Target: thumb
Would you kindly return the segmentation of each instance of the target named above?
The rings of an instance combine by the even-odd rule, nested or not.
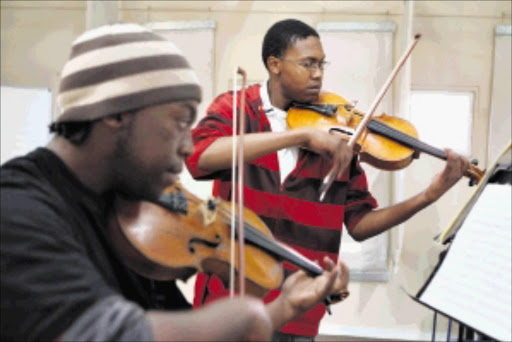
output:
[[[321,284],[319,290],[322,297],[325,296],[330,293],[330,292],[333,287],[338,276],[339,270],[338,268],[333,268],[332,270],[328,271],[324,271],[324,273],[320,276],[325,279]]]

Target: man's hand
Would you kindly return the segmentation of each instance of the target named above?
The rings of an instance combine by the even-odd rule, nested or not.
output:
[[[443,171],[435,176],[429,186],[425,191],[424,194],[428,202],[432,203],[436,201],[462,177],[469,168],[469,160],[449,149],[446,149],[447,157],[447,162]]]
[[[331,297],[331,304],[335,304],[344,300],[349,296],[348,285],[350,276],[349,275],[349,270],[347,266],[343,263],[339,262],[337,267],[341,267],[332,290],[330,295]]]
[[[345,136],[341,133],[332,132],[328,131],[330,127],[325,127],[325,129],[313,128],[306,128],[307,136],[307,140],[304,144],[303,147],[319,154],[328,159],[332,159],[333,163],[333,171],[338,178],[346,169],[349,165],[353,157],[354,153],[353,149],[349,148],[347,144],[347,136]]]
[[[331,294],[340,294],[346,292],[348,280],[348,271],[345,265],[340,261],[336,266],[328,257],[324,258],[325,270],[320,276],[314,277],[310,277],[303,271],[298,271],[288,277],[283,284],[281,291],[281,295],[276,302],[282,312],[280,313],[287,321],[295,318],[310,309],[317,304],[322,302],[325,298]]]

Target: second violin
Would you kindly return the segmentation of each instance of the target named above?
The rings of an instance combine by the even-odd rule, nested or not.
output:
[[[438,158],[446,160],[447,156],[445,151],[418,140],[418,132],[412,124],[403,119],[383,114],[371,119],[355,145],[355,150],[359,153],[361,160],[377,168],[387,170],[399,170],[409,165],[413,159],[418,157],[420,152],[426,153]],[[365,114],[356,109],[341,96],[333,93],[321,92],[318,103],[313,104],[293,103],[288,112],[287,120],[289,128],[294,129],[305,127],[311,127],[340,132],[348,139],[353,135],[355,130],[359,125]],[[471,164],[465,175],[471,179],[471,184],[477,184],[483,175],[483,171]]]

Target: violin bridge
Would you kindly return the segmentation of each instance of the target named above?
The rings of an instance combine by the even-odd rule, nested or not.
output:
[[[211,198],[201,204],[198,208],[199,211],[202,216],[204,225],[207,226],[213,223],[216,219],[216,215],[217,211],[216,208],[217,204],[215,200],[216,199]]]
[[[349,114],[348,118],[343,118],[344,122],[345,120],[344,124],[348,126],[351,123],[353,116],[358,114],[359,113],[356,108],[357,100],[354,100],[352,103],[348,102],[342,106],[344,107],[344,108]]]

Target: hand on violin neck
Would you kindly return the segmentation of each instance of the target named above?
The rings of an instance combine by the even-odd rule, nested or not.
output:
[[[324,258],[325,270],[322,274],[316,277],[311,277],[301,270],[294,273],[288,277],[282,285],[281,294],[276,300],[267,305],[271,316],[276,319],[274,321],[277,325],[273,328],[277,329],[283,324],[299,316],[321,302],[334,291],[341,289],[345,289],[348,282],[348,273],[344,277],[343,273],[346,268],[341,262],[336,265],[328,258]]]
[[[333,170],[338,178],[342,176],[349,166],[354,156],[354,149],[348,146],[348,142],[342,139],[341,139],[338,144],[337,148],[336,148],[333,160]]]
[[[461,179],[468,170],[470,163],[466,158],[449,149],[445,149],[447,160],[444,170],[435,176],[429,186],[425,191],[424,194],[426,200],[429,204],[436,201],[447,191]]]
[[[349,296],[348,285],[350,276],[348,267],[342,262],[339,262],[337,267],[341,267],[331,292],[331,303],[334,304],[341,302]]]

